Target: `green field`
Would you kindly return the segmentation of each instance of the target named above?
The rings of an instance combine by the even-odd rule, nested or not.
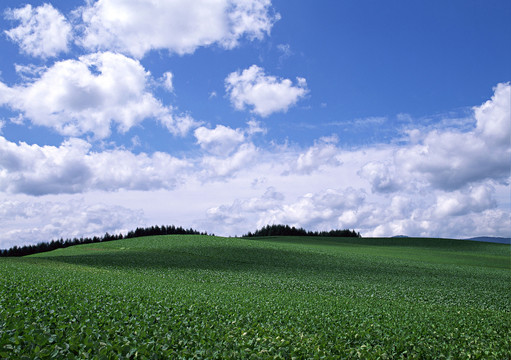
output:
[[[283,359],[334,358],[506,359],[511,357],[511,270],[509,245],[438,239],[370,239],[286,237],[248,239],[174,235],[137,238],[76,246],[22,258],[0,258],[0,358],[89,358],[106,359],[129,358],[203,358],[214,359],[237,358],[279,358]]]

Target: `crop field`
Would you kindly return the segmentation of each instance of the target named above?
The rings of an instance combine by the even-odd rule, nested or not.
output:
[[[115,359],[138,358],[166,359],[193,358],[224,359],[276,358],[281,359],[361,358],[366,359],[507,359],[511,357],[511,278],[510,247],[506,245],[441,239],[372,239],[285,237],[244,239],[193,235],[172,235],[129,239],[76,246],[22,258],[0,258],[0,358],[26,359],[67,358]]]

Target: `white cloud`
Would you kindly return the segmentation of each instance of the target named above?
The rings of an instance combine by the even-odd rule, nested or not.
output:
[[[449,193],[443,193],[438,196],[435,210],[438,216],[458,216],[473,212],[482,212],[485,210],[493,208],[496,206],[496,202],[494,198],[495,189],[488,184],[473,187],[464,191],[457,191]]]
[[[467,185],[490,179],[498,181],[507,181],[511,170],[511,164],[509,160],[511,156],[511,103],[510,98],[511,88],[510,84],[499,84],[496,88],[492,99],[479,107],[474,107],[474,115],[476,122],[476,128],[472,131],[467,132],[434,130],[426,134],[421,142],[414,146],[399,150],[396,157],[396,163],[402,164],[407,171],[425,177],[430,184],[437,188],[448,190],[459,189]]]
[[[169,132],[175,135],[184,136],[189,133],[190,130],[195,127],[199,126],[203,123],[196,120],[190,115],[186,113],[182,113],[178,115],[174,114],[174,109],[171,107],[162,107],[157,115],[157,118],[160,123],[166,127]]]
[[[229,74],[225,80],[226,90],[234,107],[238,110],[244,110],[246,106],[251,107],[253,112],[263,117],[266,117],[275,112],[286,112],[288,108],[296,104],[298,100],[304,97],[308,91],[305,78],[297,78],[297,86],[293,85],[291,80],[287,79],[279,79],[275,76],[265,75],[264,70],[256,65],[252,65],[250,68]]]
[[[18,75],[25,81],[27,82],[32,81],[36,78],[41,76],[47,69],[47,67],[45,66],[37,66],[33,64],[25,65],[15,64],[15,70]]]
[[[208,155],[203,157],[201,163],[203,168],[201,171],[203,174],[202,178],[208,181],[219,178],[223,179],[234,176],[235,174],[244,169],[252,167],[252,164],[258,154],[258,149],[251,143],[244,143],[239,146],[235,152],[228,156],[210,156]]]
[[[315,193],[309,193],[304,195],[295,202],[282,205],[272,209],[267,209],[259,218],[258,225],[263,226],[267,224],[289,224],[290,226],[303,227],[308,229],[325,230],[339,227],[339,219],[343,214],[343,210],[351,210],[356,209],[361,206],[366,196],[362,190],[356,190],[351,187],[346,189],[329,189]]]
[[[395,146],[388,158],[383,161],[371,162],[365,164],[358,174],[371,184],[373,192],[387,193],[392,192],[425,190],[429,188],[453,191],[489,181],[507,184],[511,168],[511,127],[509,119],[511,119],[511,103],[510,98],[511,88],[510,84],[498,84],[491,100],[478,107],[474,107],[471,131],[453,130],[450,125],[444,125],[448,128],[437,127],[431,130],[408,129],[406,132],[408,141],[407,145]]]
[[[40,57],[44,58],[57,56],[61,52],[66,52],[68,49],[68,44],[71,39],[72,31],[71,26],[63,15],[50,4],[44,4],[35,8],[28,4],[21,8],[7,10],[5,14],[8,19],[16,20],[22,23],[19,26],[4,32],[9,38],[20,46],[22,52],[26,53],[35,57]]]
[[[83,155],[88,152],[90,145],[83,140],[73,139],[64,143],[60,148],[48,146],[28,145],[24,143],[17,145],[0,136],[0,188],[0,190],[8,192],[38,195],[50,193],[80,192],[91,177],[90,170],[85,163]]]
[[[167,154],[157,152],[149,156],[143,153],[136,155],[126,150],[112,150],[99,153],[91,152],[91,145],[83,140],[74,138],[66,141],[59,147],[31,145],[25,143],[15,144],[0,136],[0,191],[11,193],[18,193],[34,195],[69,193],[81,193],[92,190],[100,190],[111,191],[120,189],[147,190],[175,187],[179,182],[182,175],[191,165],[185,161],[177,159]]]
[[[424,210],[428,204],[420,203],[421,208],[419,208],[407,217],[398,217],[394,216],[389,212],[380,212],[375,219],[379,222],[370,225],[366,230],[362,230],[365,236],[390,236],[400,234],[427,237],[441,237],[464,238],[476,236],[500,236],[509,237],[509,229],[511,225],[511,218],[508,210],[497,208],[490,209],[474,212],[469,212],[463,215],[457,215],[453,214],[447,215]],[[364,219],[357,226],[363,226]]]
[[[136,154],[120,149],[93,153],[89,143],[73,138],[58,147],[15,144],[0,137],[0,189],[6,199],[14,196],[35,195],[73,193],[78,195],[53,195],[60,200],[62,196],[89,196],[90,192],[101,191],[101,199],[115,199],[117,205],[127,208],[141,209],[159,224],[170,220],[188,226],[199,224],[201,229],[225,235],[242,234],[269,223],[280,222],[316,230],[336,228],[354,228],[365,236],[389,236],[401,234],[412,236],[464,237],[482,235],[507,236],[511,227],[511,214],[509,210],[509,163],[510,145],[495,138],[495,133],[485,131],[494,122],[490,108],[501,114],[500,91],[496,93],[485,112],[484,125],[478,123],[479,115],[474,115],[472,131],[456,131],[451,128],[431,130],[406,143],[367,146],[359,149],[347,149],[340,146],[335,136],[316,140],[313,146],[306,148],[273,145],[269,148],[256,147],[251,141],[251,136],[260,125],[250,121],[245,129],[234,129],[220,125],[210,129],[203,127],[195,132],[197,143],[205,152],[196,152],[194,158],[178,159],[164,153]],[[506,132],[506,124],[500,124],[499,128]],[[167,204],[181,204],[177,209]]]
[[[203,227],[225,234],[242,234],[268,224],[281,223],[313,230],[327,230],[335,228],[359,230],[364,236],[388,236],[399,235],[461,238],[478,235],[508,236],[509,232],[507,226],[511,225],[511,217],[508,210],[498,207],[490,185],[486,185],[453,194],[435,190],[423,193],[405,192],[398,194],[381,196],[371,195],[363,188],[355,189],[349,186],[322,190],[323,186],[314,186],[316,178],[303,187],[314,191],[294,197],[288,184],[283,177],[270,176],[264,184],[270,183],[276,186],[269,189],[278,196],[268,196],[268,190],[257,196],[245,196],[239,190],[231,195],[236,197],[231,201],[211,207],[206,211],[207,219],[202,222]],[[321,177],[340,174],[351,169],[342,167],[329,172]],[[455,207],[446,203],[451,198],[455,198],[457,202]],[[290,181],[296,185],[300,183],[300,174]],[[232,190],[234,186],[227,186]]]
[[[272,187],[268,187],[261,197],[253,197],[248,199],[236,200],[230,205],[222,205],[210,208],[206,211],[209,221],[213,221],[224,225],[244,225],[245,222],[250,221],[249,217],[251,217],[267,210],[278,206],[284,198],[283,194],[277,191]]]
[[[341,162],[339,153],[339,149],[335,145],[338,141],[337,135],[330,137],[325,137],[321,138],[305,152],[299,154],[297,160],[291,167],[291,172],[306,174],[316,171],[326,166],[338,166]]]
[[[0,80],[0,105],[5,105],[9,103],[14,97],[14,91],[2,82]]]
[[[213,129],[209,129],[205,127],[200,127],[195,130],[194,134],[200,147],[206,152],[201,158],[196,159],[199,166],[197,173],[202,181],[221,180],[236,176],[239,173],[255,167],[265,161],[261,159],[268,154],[257,147],[249,140],[252,136],[258,133],[263,133],[266,131],[257,121],[251,120],[247,122],[248,127],[244,129],[234,129],[222,125],[218,125]]]
[[[253,119],[247,122],[248,127],[249,126],[247,130],[246,131],[247,135],[253,135],[258,133],[265,134],[267,133],[267,129],[261,126],[260,122],[257,121]]]
[[[198,143],[201,148],[213,154],[221,156],[226,156],[232,153],[245,139],[245,137],[242,130],[237,129],[235,130],[222,125],[217,125],[215,129],[209,129],[202,127],[197,128],[194,133]]]
[[[340,221],[340,217],[346,209],[355,209],[363,204],[365,197],[364,191],[348,188],[343,190],[337,189],[329,189],[315,193],[305,194],[295,199],[291,199],[291,202],[286,201],[287,188],[280,191],[273,187],[267,187],[262,195],[245,198],[237,198],[231,204],[212,207],[207,210],[207,220],[202,223],[215,229],[215,231],[225,231],[229,229],[237,234],[245,233],[269,224],[287,224],[291,226],[304,227],[308,229],[323,230],[346,226]]]
[[[489,178],[498,179],[506,179],[510,171],[509,156],[509,147],[499,147],[487,142],[471,133],[446,132],[432,131],[426,137],[423,143],[407,149],[401,149],[398,153],[396,162],[401,164],[411,173],[416,173],[416,176],[422,177],[435,187],[440,189],[453,190],[461,188],[471,183],[475,183]]]
[[[96,138],[104,138],[110,135],[112,124],[116,125],[119,131],[125,132],[147,118],[156,118],[174,134],[183,134],[196,124],[190,116],[176,116],[172,107],[164,105],[152,95],[148,88],[150,75],[139,62],[119,54],[106,52],[86,55],[76,60],[65,60],[57,62],[32,81],[10,88],[0,82],[0,103],[8,104],[12,108],[21,112],[35,124],[53,128],[61,134],[71,136],[77,136],[92,132]]]
[[[254,120],[247,121],[248,128],[244,129],[235,129],[222,125],[218,125],[213,129],[209,129],[203,126],[198,128],[194,131],[195,138],[202,149],[211,154],[221,157],[226,157],[230,155],[235,151],[253,135],[260,133],[266,133],[266,129],[262,127],[260,123]]]
[[[259,164],[254,168],[244,168],[238,176],[252,175],[251,182],[257,189],[261,173],[265,173],[264,186],[270,185],[283,195],[282,199],[252,213],[246,205],[263,199],[258,197],[247,198],[240,195],[228,205],[215,206],[208,211],[211,226],[215,226],[213,220],[222,218],[240,233],[271,223],[282,223],[314,229],[331,228],[355,228],[365,236],[389,236],[401,234],[413,236],[437,236],[461,238],[478,235],[509,236],[511,217],[509,210],[510,157],[511,153],[509,126],[502,119],[510,119],[508,84],[495,87],[495,94],[489,102],[474,108],[473,130],[457,131],[450,126],[429,131],[419,136],[411,129],[410,142],[406,143],[373,146],[351,151],[337,147],[335,137],[319,139],[310,149],[275,148],[267,151],[259,150]],[[361,187],[353,192],[352,201],[347,201],[349,190],[353,183]]]
[[[18,116],[14,117],[12,117],[9,119],[11,123],[18,125],[23,125],[24,121],[23,115],[22,114],[18,114]]]
[[[83,199],[70,199],[66,201],[44,200],[14,200],[0,201],[0,216],[2,220],[2,230],[0,234],[0,249],[22,244],[33,244],[44,241],[73,238],[101,236],[108,232],[112,234],[125,233],[144,223],[143,211],[133,210],[120,206],[115,206],[99,203],[91,205],[86,203]]]
[[[140,58],[149,51],[155,49],[166,49],[170,52],[182,55],[192,53],[199,47],[217,44],[228,49],[235,47],[244,35],[249,39],[261,39],[270,32],[274,22],[279,19],[279,15],[271,15],[271,0],[218,0],[214,1],[204,0],[189,1],[185,0],[155,1],[99,0],[88,4],[76,11],[83,21],[83,36],[79,42],[88,49],[97,50],[110,50],[122,52]]]
[[[162,81],[163,85],[169,92],[173,92],[174,91],[173,80],[173,73],[169,72],[165,72],[162,77]]]
[[[396,173],[395,166],[386,162],[369,162],[362,167],[358,174],[369,181],[372,187],[372,192],[377,192],[388,193],[397,191],[401,189],[402,185],[400,181],[396,179]]]
[[[351,120],[335,121],[328,123],[328,125],[337,126],[341,126],[345,128],[352,127],[359,128],[363,128],[380,126],[385,123],[388,119],[385,117],[369,117],[365,118],[358,118]],[[328,104],[321,104],[322,107],[326,107]]]
[[[509,146],[511,139],[511,87],[509,83],[499,83],[494,89],[494,94],[491,99],[486,102],[482,105],[474,108],[475,116],[477,123],[476,134],[481,135],[488,142],[497,143],[504,146]]]
[[[187,172],[193,166],[189,162],[173,157],[168,154],[160,152],[156,152],[150,155],[142,153],[136,155],[126,150],[114,150],[101,153],[90,153],[87,159],[87,163],[93,174],[92,182],[89,188],[113,191],[120,189],[125,189],[144,190],[148,191],[158,189],[173,189],[180,183]]]

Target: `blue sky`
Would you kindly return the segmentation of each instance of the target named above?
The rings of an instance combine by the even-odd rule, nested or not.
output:
[[[98,1],[2,2],[0,77],[0,238],[0,248],[58,238],[124,232],[143,225],[175,224],[223,235],[239,235],[270,223],[285,223],[314,230],[352,227],[366,236],[390,236],[394,235],[460,237],[489,235],[510,237],[511,221],[510,186],[511,157],[510,110],[511,4],[507,1],[295,1],[246,0],[139,2],[104,0]]]

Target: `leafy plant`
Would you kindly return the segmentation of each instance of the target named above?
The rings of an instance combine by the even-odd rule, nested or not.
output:
[[[137,238],[75,246],[26,257],[0,259],[0,358],[92,358],[101,359],[136,358],[202,358],[215,359],[238,358],[338,358],[389,359],[402,358],[501,359],[510,357],[511,326],[509,248],[504,245],[437,239],[369,239],[282,237],[276,238],[239,239],[194,235],[174,235]]]

